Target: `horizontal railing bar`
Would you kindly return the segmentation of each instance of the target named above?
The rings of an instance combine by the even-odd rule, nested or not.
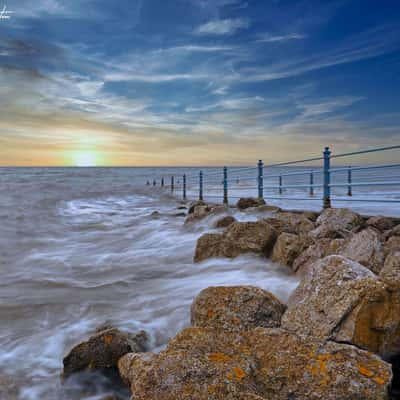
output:
[[[322,187],[323,187],[323,184],[315,184],[311,185],[309,184],[302,184],[300,185],[281,185],[283,186],[277,185],[264,185],[264,188],[284,189],[287,188],[308,188],[311,186],[315,188]]]
[[[351,184],[347,183],[349,182],[343,183],[332,183],[328,185],[331,187],[346,187],[350,185],[351,186],[385,186],[396,185],[400,185],[400,181],[396,181],[398,182],[351,182]]]
[[[400,203],[400,199],[393,199],[395,200],[389,199],[363,199],[339,197],[332,197],[331,200],[334,201],[344,201],[349,202],[353,201],[358,202],[363,202],[367,203],[370,202],[389,203]]]
[[[347,171],[350,169],[353,171],[361,170],[378,169],[387,168],[400,167],[400,164],[388,164],[384,165],[377,165],[369,166],[351,167],[352,166],[347,167],[333,168],[329,169],[330,172],[340,172]]]
[[[314,161],[323,160],[323,157],[314,157],[316,158],[312,158],[300,160],[285,162],[277,163],[268,165],[264,165],[264,169],[278,166],[282,166],[296,164],[306,162]]]
[[[348,156],[355,155],[370,153],[375,152],[385,151],[389,150],[400,149],[400,145],[393,145],[395,146],[390,146],[378,148],[362,150],[353,152],[346,153],[336,154],[331,155],[331,158],[335,158]]]

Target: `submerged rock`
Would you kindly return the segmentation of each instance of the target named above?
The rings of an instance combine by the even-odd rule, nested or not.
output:
[[[193,327],[199,327],[214,328],[218,330],[236,331],[238,332],[255,328],[256,327],[279,327],[283,313],[287,307],[282,303],[272,294],[260,288],[252,286],[220,286],[218,287],[209,287],[200,292],[193,302],[191,308],[191,322]]]
[[[363,218],[358,214],[349,209],[343,208],[338,209],[330,208],[323,211],[316,221],[317,227],[309,233],[316,238],[346,238],[350,233],[357,232],[363,226],[364,222]]]
[[[203,219],[204,218],[209,215],[222,213],[227,211],[229,206],[225,205],[203,205],[199,204],[201,205],[195,205],[192,212],[190,212],[185,221],[185,224],[199,220]]]
[[[203,400],[247,399],[284,400],[290,399],[325,400],[356,400],[365,399],[384,400],[388,399],[388,390],[392,376],[390,365],[372,354],[349,345],[320,341],[314,338],[302,336],[279,329],[271,329],[259,328],[240,333],[221,331],[211,328],[187,328],[170,341],[166,349],[157,355],[133,355],[123,357],[120,361],[120,369],[131,386],[132,395],[135,400]]]
[[[252,252],[260,254],[268,255],[272,248],[276,239],[276,232],[269,224],[263,221],[255,222],[236,222],[230,225],[226,231],[222,234],[206,234],[200,237],[197,243],[194,259],[196,262],[204,260],[211,257],[226,257],[233,258],[245,253]]]
[[[231,225],[236,222],[237,222],[235,218],[232,216],[227,216],[223,217],[217,221],[216,222],[214,226],[216,228],[225,228]]]
[[[340,256],[329,256],[317,262],[313,266],[303,278],[300,284],[289,299],[288,308],[282,318],[282,327],[296,333],[315,336],[323,340],[330,339],[340,342],[351,343],[388,359],[394,354],[400,353],[400,290],[392,291],[387,285],[368,269],[358,263]]]
[[[106,326],[97,330],[96,333],[87,340],[73,347],[69,353],[63,358],[63,377],[67,378],[70,374],[84,370],[91,370],[113,368],[117,367],[118,360],[125,354],[133,352],[141,352],[145,351],[145,346],[147,339],[146,333],[142,331],[135,335],[127,333],[111,327]]]
[[[236,205],[239,210],[243,210],[248,208],[262,206],[260,205],[265,205],[265,200],[261,198],[240,198],[237,203]]]

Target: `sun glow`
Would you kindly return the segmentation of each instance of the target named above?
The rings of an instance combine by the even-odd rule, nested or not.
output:
[[[80,167],[89,167],[96,166],[98,161],[98,158],[96,153],[95,152],[87,151],[81,151],[73,154],[73,162],[75,166]]]

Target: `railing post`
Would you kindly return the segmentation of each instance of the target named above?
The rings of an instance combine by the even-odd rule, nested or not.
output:
[[[258,197],[259,199],[263,199],[264,196],[263,191],[263,173],[264,165],[262,160],[259,160],[257,165],[258,169]]]
[[[314,173],[312,170],[310,173],[310,185],[309,194],[310,196],[314,196]]]
[[[279,194],[282,195],[282,177],[280,174],[279,179]]]
[[[203,173],[204,172],[200,171],[199,176],[199,200],[202,201],[203,199]]]
[[[352,196],[352,170],[350,165],[348,168],[347,174],[348,188],[347,196]]]
[[[153,186],[156,186],[156,180],[154,178],[153,182]]]
[[[174,190],[174,176],[171,176],[171,191],[173,194]]]
[[[186,200],[186,174],[184,174],[183,177],[183,199]]]
[[[150,182],[151,181],[147,180],[146,185],[149,186],[150,186]]]
[[[161,187],[164,187],[164,177],[162,177],[161,182]]]
[[[223,169],[223,202],[224,204],[228,204],[228,170],[226,166]]]
[[[324,209],[329,208],[331,208],[330,189],[330,159],[331,153],[329,147],[325,147],[325,149],[323,153],[324,164],[323,169],[323,175],[324,179],[323,186],[324,193],[323,198],[323,207]]]

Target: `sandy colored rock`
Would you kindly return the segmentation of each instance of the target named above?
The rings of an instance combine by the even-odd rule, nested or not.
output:
[[[276,240],[276,232],[271,226],[263,221],[255,222],[236,222],[230,225],[223,234],[205,234],[198,239],[194,259],[195,263],[211,257],[226,257],[233,258],[245,253],[252,252],[268,256]]]
[[[118,360],[125,354],[133,352],[141,352],[145,350],[145,346],[147,339],[147,335],[142,331],[135,335],[123,332],[115,328],[107,328],[99,331],[98,331],[86,341],[79,344],[72,348],[70,352],[63,358],[63,376],[67,378],[70,374],[84,370],[91,370],[117,367]]]
[[[196,206],[204,206],[207,204],[203,201],[201,200],[197,200],[199,201],[196,201],[190,204],[188,212],[188,214],[192,214],[194,211]]]
[[[232,216],[226,216],[224,217],[223,217],[217,221],[216,222],[214,226],[216,228],[225,228],[238,221]]]
[[[390,236],[387,241],[384,243],[383,250],[385,256],[389,255],[391,253],[395,252],[400,251],[400,236]]]
[[[223,256],[222,246],[222,242],[224,238],[222,234],[212,234],[208,233],[203,235],[198,239],[195,252],[194,259],[195,262],[199,262],[209,258],[214,257]]]
[[[400,251],[396,251],[391,253],[386,257],[384,265],[379,275],[380,279],[384,281],[389,288],[395,290],[400,287]]]
[[[263,205],[265,205],[265,200],[261,198],[240,198],[237,203],[236,206],[239,210],[243,210],[252,207],[257,207]]]
[[[384,261],[383,247],[380,234],[373,228],[367,228],[351,236],[339,253],[339,254],[358,262],[377,274],[382,269]]]
[[[365,399],[384,400],[388,399],[388,388],[392,377],[390,365],[372,354],[348,345],[330,342],[325,343],[313,338],[300,336],[280,329],[272,329],[258,328],[241,334],[202,328],[187,328],[171,340],[166,349],[149,360],[139,356],[134,356],[129,367],[132,394],[135,400],[254,400],[260,399],[271,400],[303,399],[312,400],[356,400]]]
[[[304,235],[314,229],[315,227],[314,223],[303,215],[303,214],[287,212],[280,212],[274,217],[264,219],[264,221],[270,224],[279,234],[284,232],[293,234]]]
[[[369,218],[366,222],[367,226],[370,226],[375,228],[382,232],[393,229],[396,225],[400,223],[399,219],[397,218],[385,217],[386,216],[377,215],[379,216],[374,216]]]
[[[238,332],[252,329],[256,327],[279,327],[282,316],[287,307],[282,303],[272,294],[260,288],[252,286],[220,286],[206,288],[196,297],[191,306],[191,324],[195,327],[213,328],[220,330],[234,331]]]
[[[221,213],[226,212],[228,209],[227,205],[215,205],[203,204],[199,203],[201,204],[195,204],[195,205],[191,207],[192,212],[189,212],[187,217],[185,221],[185,224],[197,221],[202,219],[210,215],[215,215]]]
[[[302,276],[307,273],[307,270],[317,261],[329,255],[336,254],[339,252],[344,243],[344,239],[337,239],[321,238],[323,239],[318,239],[314,242],[308,247],[295,259],[293,263],[292,268],[298,275]]]
[[[273,248],[271,257],[272,261],[288,266],[292,266],[294,261],[307,246],[309,244],[309,240],[306,236],[302,236],[283,232],[279,236]]]
[[[330,208],[324,210],[318,218],[316,222],[317,226],[318,227],[309,233],[315,238],[345,238],[351,233],[356,232],[361,229],[364,223],[363,217],[349,209],[343,208],[338,209]]]
[[[394,292],[381,280],[369,270],[358,263],[340,256],[329,256],[315,263],[305,276],[290,298],[288,304],[288,308],[282,318],[282,327],[296,333],[315,336],[324,339],[330,339],[340,342],[350,343],[378,354],[383,357],[388,358],[392,355],[400,352],[400,291]]]

